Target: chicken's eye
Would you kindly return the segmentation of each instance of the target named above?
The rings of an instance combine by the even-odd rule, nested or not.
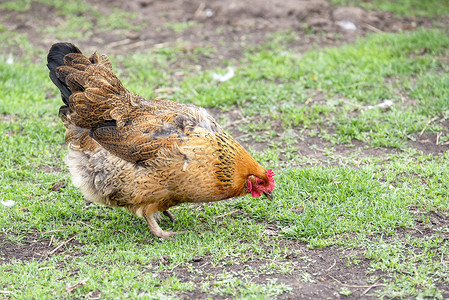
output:
[[[262,185],[263,184],[263,180],[259,179],[256,180],[257,185]]]

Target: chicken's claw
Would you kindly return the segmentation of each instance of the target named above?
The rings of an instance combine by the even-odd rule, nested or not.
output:
[[[176,221],[176,218],[175,217],[170,211],[166,210],[167,211],[163,211],[163,214],[168,217],[171,221],[173,223],[177,222]]]
[[[175,232],[165,231],[160,228],[153,216],[154,215],[146,216],[147,215],[144,216],[150,228],[151,233],[152,233],[156,236],[163,239],[174,239],[170,236],[181,233],[185,233],[188,231]]]

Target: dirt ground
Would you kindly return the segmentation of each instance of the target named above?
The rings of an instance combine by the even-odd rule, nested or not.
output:
[[[266,284],[268,280],[277,279],[277,283],[283,283],[294,289],[289,293],[284,293],[276,298],[279,299],[373,299],[372,294],[385,286],[380,279],[389,275],[378,270],[367,274],[371,262],[364,258],[362,249],[331,247],[316,249],[311,249],[304,243],[280,238],[278,229],[274,226],[270,226],[266,233],[272,237],[273,243],[278,243],[280,249],[288,249],[283,259],[278,260],[262,259],[257,257],[251,258],[243,263],[230,264],[225,260],[219,264],[213,263],[210,256],[198,256],[186,264],[158,274],[160,279],[165,279],[175,274],[183,282],[191,281],[196,283],[197,289],[177,295],[182,299],[203,299],[211,296],[198,288],[205,282],[199,274],[206,274],[214,279],[224,273],[240,275],[248,274],[248,270],[255,270],[264,265],[271,262],[279,265],[290,262],[294,264],[293,270],[287,274],[262,274],[254,276],[251,281],[255,283]],[[7,241],[0,244],[0,264],[16,259],[24,261],[43,261],[54,255],[64,255],[67,260],[83,255],[81,250],[75,251],[69,249],[82,247],[82,244],[74,240],[68,241],[62,248],[41,240],[40,233],[36,232],[24,239],[18,244]],[[414,236],[430,236],[437,233],[441,233],[441,228],[449,228],[449,218],[437,212],[433,212],[427,215],[432,225],[431,227],[418,221],[415,229],[400,229],[398,233],[399,237],[404,237],[408,234]],[[170,262],[170,256],[155,259],[155,263],[165,264]],[[437,286],[442,290],[444,299],[449,298],[449,292],[445,286]],[[346,288],[351,291],[351,295],[345,296],[340,293],[342,288]],[[214,295],[212,299],[228,299],[230,295],[220,296]],[[441,237],[449,240],[449,233]],[[388,241],[389,236],[383,236],[384,241]],[[0,240],[5,240],[0,234]],[[144,239],[141,243],[147,243]],[[420,215],[417,210],[416,214]]]
[[[413,29],[420,26],[431,26],[432,20],[422,18],[398,18],[387,12],[367,12],[362,9],[353,7],[333,7],[325,0],[294,0],[274,1],[262,0],[234,1],[169,0],[165,1],[149,0],[132,0],[128,1],[108,0],[95,0],[91,1],[108,15],[115,6],[136,13],[142,17],[135,20],[144,29],[137,31],[128,31],[118,30],[90,36],[87,40],[77,42],[82,49],[108,49],[107,53],[127,53],[131,51],[159,47],[181,41],[189,48],[208,45],[218,48],[217,55],[199,63],[205,66],[213,66],[225,59],[239,59],[243,47],[263,43],[268,33],[291,29],[297,36],[290,46],[300,51],[315,47],[330,46],[354,41],[358,37],[370,32],[393,32]],[[3,23],[13,30],[22,33],[26,33],[35,45],[47,50],[55,40],[51,34],[43,34],[37,31],[41,22],[56,28],[63,22],[62,17],[57,15],[54,8],[32,1],[30,12],[7,12],[3,18]],[[202,26],[193,26],[182,32],[175,32],[164,24],[195,21]],[[349,21],[357,25],[355,30],[343,29],[341,21]],[[245,41],[244,46],[239,41]]]
[[[262,44],[266,39],[267,34],[283,30],[293,30],[296,38],[288,45],[300,52],[313,48],[342,45],[372,32],[393,32],[409,30],[422,26],[431,26],[433,21],[425,18],[398,18],[387,12],[369,12],[353,7],[334,7],[324,0],[287,0],[279,1],[259,0],[237,1],[168,0],[164,1],[150,0],[96,0],[91,1],[107,14],[115,7],[134,12],[139,16],[135,21],[142,25],[142,30],[116,30],[99,35],[93,34],[86,40],[77,41],[80,48],[87,52],[96,49],[103,53],[124,54],[129,52],[169,46],[181,42],[187,52],[200,46],[212,46],[218,50],[214,56],[209,56],[198,62],[202,68],[216,67],[223,59],[238,61],[245,47]],[[295,287],[294,293],[281,295],[279,299],[332,299],[343,297],[339,292],[341,287],[348,287],[353,293],[346,298],[362,299],[377,289],[382,288],[381,284],[367,284],[367,279],[375,274],[365,274],[370,262],[359,255],[361,262],[357,265],[347,265],[342,257],[357,255],[357,249],[350,250],[331,248],[311,250],[304,244],[293,241],[281,240],[281,244],[291,249],[292,253],[286,255],[285,260],[298,262],[292,275],[276,275],[279,281]],[[29,12],[0,12],[2,24],[11,30],[27,34],[34,46],[48,50],[56,38],[50,34],[43,34],[35,29],[44,21],[57,27],[62,21],[53,8],[34,2]],[[8,242],[0,243],[0,264],[14,258],[25,261],[45,259],[54,249],[47,241],[41,242],[37,236],[31,235],[19,245]],[[223,270],[234,271],[264,263],[256,259],[240,265],[213,267],[208,257],[201,257],[192,262],[192,266],[212,274],[221,274]],[[437,155],[448,150],[449,146],[435,146],[436,135],[425,133],[414,142],[410,142],[412,146],[427,153]],[[300,147],[303,155],[325,160],[324,153],[315,150],[328,145],[318,138],[306,136]],[[360,148],[365,155],[381,155],[389,149],[366,149],[362,142],[354,142],[355,147],[335,146],[334,150],[342,155]],[[178,22],[195,21],[202,26],[193,26],[182,32],[177,32],[163,25]],[[181,280],[196,280],[187,267],[180,267],[175,271]],[[180,296],[186,299],[195,299],[208,296],[197,290]],[[230,122],[228,130],[233,131],[232,123],[242,118],[241,114],[231,111],[228,115]],[[449,226],[447,218],[436,215],[430,217],[435,220],[435,226]],[[356,27],[355,31],[342,28],[342,21],[351,21]],[[306,271],[312,278],[299,284],[297,279],[304,275]],[[265,282],[270,275],[258,277],[255,281]],[[433,229],[425,227],[416,230],[422,233]],[[246,142],[252,145],[257,149],[257,143]],[[64,247],[54,253],[63,253]],[[314,258],[310,261],[302,257]],[[319,145],[312,149],[310,145]],[[219,110],[212,110],[217,115]]]

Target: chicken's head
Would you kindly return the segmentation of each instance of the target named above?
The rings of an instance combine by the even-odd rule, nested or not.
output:
[[[274,175],[272,169],[268,169],[263,179],[253,175],[248,176],[247,181],[247,192],[251,194],[252,197],[257,198],[263,194],[270,200],[274,199],[272,193],[275,186]]]

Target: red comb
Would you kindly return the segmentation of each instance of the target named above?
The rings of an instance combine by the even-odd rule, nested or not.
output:
[[[269,180],[269,189],[271,192],[274,188],[275,186],[274,176],[277,175],[271,170],[273,169],[267,169],[267,170],[266,174]]]

